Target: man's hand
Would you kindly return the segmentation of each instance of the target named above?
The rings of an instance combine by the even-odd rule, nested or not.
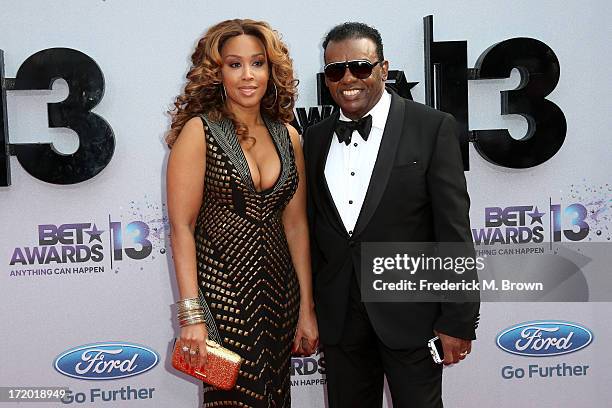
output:
[[[466,358],[466,357],[471,351],[471,345],[472,341],[458,338],[443,334],[444,333],[436,332],[434,333],[440,338],[442,345],[444,356],[443,364],[446,365],[454,364]]]

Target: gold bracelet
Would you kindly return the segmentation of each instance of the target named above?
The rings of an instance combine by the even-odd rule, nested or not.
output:
[[[204,311],[202,307],[198,297],[191,298],[187,298],[180,300],[176,302],[177,308],[177,316],[179,323],[180,327],[194,324],[205,323],[204,315]]]
[[[177,316],[179,320],[186,318],[193,317],[202,317],[204,316],[204,312],[202,311],[188,311],[190,312],[179,313]]]
[[[190,325],[196,324],[205,323],[205,321],[203,317],[199,318],[193,318],[181,320],[179,321],[179,325],[180,327],[184,327]]]
[[[200,307],[200,305],[199,298],[195,297],[193,298],[188,298],[177,301],[176,304],[179,309],[186,308],[184,309],[189,309],[193,308],[197,306]]]

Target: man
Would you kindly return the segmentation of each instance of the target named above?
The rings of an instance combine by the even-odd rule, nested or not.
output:
[[[388,92],[385,88],[389,64],[384,58],[382,40],[377,30],[361,23],[347,23],[334,27],[323,42],[326,83],[340,110],[304,131],[304,150],[307,163],[309,210],[315,280],[315,300],[321,340],[325,352],[329,407],[382,407],[383,377],[386,376],[395,407],[442,407],[441,390],[442,366],[433,363],[426,342],[437,334],[442,340],[445,364],[457,363],[470,353],[480,306],[476,303],[363,303],[359,294],[361,242],[471,242],[468,211],[469,202],[454,121],[451,116]]]

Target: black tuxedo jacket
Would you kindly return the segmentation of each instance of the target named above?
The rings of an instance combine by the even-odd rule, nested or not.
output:
[[[334,126],[339,116],[338,112],[307,129],[303,134],[308,186],[308,205],[314,284],[314,296],[321,340],[323,344],[336,345],[341,338],[348,305],[351,280],[355,272],[360,282],[360,242],[472,242],[469,221],[469,200],[456,131],[456,123],[450,115],[392,94],[390,110],[365,200],[352,236],[345,229],[329,191],[324,174],[325,165],[330,144],[338,142],[334,135]],[[385,345],[393,349],[400,349],[425,346],[435,330],[459,338],[474,339],[479,309],[479,303],[366,303],[365,306],[373,328]]]

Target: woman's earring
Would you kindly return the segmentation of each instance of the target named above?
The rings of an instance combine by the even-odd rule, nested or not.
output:
[[[225,88],[222,82],[221,85],[221,98],[224,104],[227,99],[227,96]]]
[[[278,98],[278,94],[277,87],[275,83],[276,82],[273,82],[275,94],[273,105],[276,104]]]
[[[276,103],[278,98],[278,93],[276,85],[274,81],[272,83],[274,87],[274,90],[275,94],[273,102],[269,106],[265,107],[268,109],[272,109]]]

